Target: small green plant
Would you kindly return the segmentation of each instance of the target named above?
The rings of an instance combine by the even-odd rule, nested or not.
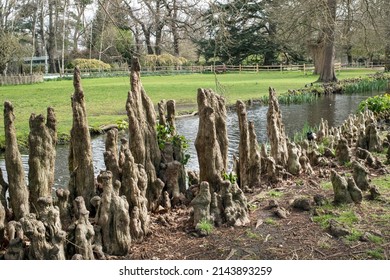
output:
[[[247,229],[246,232],[247,237],[251,239],[259,240],[263,239],[262,238],[261,234],[254,232],[250,229]]]
[[[157,139],[160,150],[164,150],[166,143],[169,142],[175,147],[180,148],[181,152],[183,152],[183,155],[181,160],[180,161],[183,165],[187,164],[190,158],[190,154],[186,153],[189,147],[189,143],[185,136],[181,135],[175,134],[174,127],[172,127],[168,124],[164,125],[158,124],[156,128],[157,134]]]
[[[268,218],[264,220],[264,223],[268,225],[276,225],[277,223],[274,219],[270,218]]]
[[[223,180],[227,180],[231,182],[233,184],[235,184],[237,181],[238,176],[233,172],[231,171],[230,173],[224,172],[221,173]]]
[[[160,150],[163,150],[165,147],[165,143],[172,140],[173,128],[169,125],[168,124],[166,125],[157,124],[156,130],[157,132],[157,139]]]
[[[369,234],[368,237],[368,239],[372,242],[376,244],[380,244],[383,243],[383,238],[379,236],[373,234]]]
[[[269,196],[272,197],[280,197],[284,194],[283,193],[277,190],[270,190],[268,193]]]
[[[314,132],[318,131],[318,127],[314,126],[312,127],[307,123],[305,123],[301,131],[294,132],[293,141],[297,143],[303,142],[306,138],[307,140],[307,133],[310,132]]]
[[[367,255],[373,258],[374,259],[383,260],[384,258],[384,253],[383,249],[382,249],[376,248],[378,249],[370,250],[367,251]]]
[[[214,228],[214,227],[211,221],[207,219],[203,218],[196,226],[196,229],[208,235],[211,234]]]
[[[390,110],[390,94],[384,94],[382,95],[377,95],[369,98],[363,101],[359,104],[359,111],[362,112],[367,109],[370,110],[375,113],[378,113]]]
[[[351,168],[352,166],[352,162],[348,161],[346,161],[345,163],[344,161],[344,166],[347,168]]]
[[[345,237],[347,241],[352,242],[358,241],[361,238],[362,234],[361,232],[355,229],[352,229],[350,234]]]
[[[329,181],[322,181],[320,184],[321,187],[327,190],[329,190],[333,189],[333,186],[331,182]]]
[[[127,121],[125,120],[117,120],[116,124],[118,128],[118,130],[123,130],[128,129],[129,125]]]

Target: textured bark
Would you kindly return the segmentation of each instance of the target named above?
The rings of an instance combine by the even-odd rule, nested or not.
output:
[[[152,199],[154,199],[161,183],[156,180],[159,172],[159,167],[161,160],[161,155],[157,141],[156,124],[156,116],[153,104],[143,88],[140,77],[140,66],[138,58],[133,57],[130,78],[131,90],[129,91],[126,106],[127,113],[129,120],[129,148],[135,161],[135,163],[143,165],[147,174],[148,180],[147,197],[150,204],[152,205],[158,203]],[[161,193],[157,195],[157,199],[160,199]]]
[[[237,184],[233,184],[228,181],[224,181],[221,185],[221,196],[223,211],[223,216],[222,220],[231,226],[244,226],[250,223],[249,215],[248,210],[247,200],[244,194]]]
[[[74,73],[74,78],[73,82],[74,86],[74,93],[72,97],[73,125],[72,123],[70,145],[69,166],[69,170],[71,174],[71,178],[69,184],[70,196],[71,200],[78,196],[82,196],[86,202],[87,209],[90,209],[90,199],[95,195],[95,188],[93,163],[91,141],[88,124],[87,117],[86,107],[83,90],[81,84],[80,72],[78,68],[75,68]]]
[[[321,123],[320,121],[319,129],[317,133],[317,139],[318,141],[322,141],[323,139],[328,137],[329,135],[329,128],[327,120],[325,120],[321,118]]]
[[[159,121],[159,125],[166,126],[165,108],[165,102],[166,101],[162,100],[157,104],[158,106]]]
[[[105,145],[104,160],[107,170],[111,171],[113,178],[113,182],[117,181],[115,180],[121,181],[122,172],[119,161],[118,140],[118,131],[115,127],[107,132],[106,137]]]
[[[0,167],[0,202],[6,210],[8,208],[8,204],[6,198],[6,193],[9,188],[9,187],[8,183],[4,181],[2,169]]]
[[[68,189],[58,188],[56,191],[57,200],[56,205],[59,209],[60,213],[60,219],[64,229],[65,229],[70,225],[71,219],[71,212],[69,200],[70,193]]]
[[[109,171],[102,171],[98,177],[98,181],[103,185],[103,191],[96,218],[96,222],[101,228],[103,251],[108,254],[113,255],[127,255],[129,251],[131,242],[130,229],[129,205],[125,197],[120,197],[115,190],[112,183],[112,173]]]
[[[353,178],[356,183],[357,187],[363,191],[365,191],[369,189],[369,181],[368,177],[369,171],[361,164],[357,161],[354,161],[352,165],[353,167]]]
[[[274,159],[276,164],[280,165],[284,167],[286,166],[288,159],[287,138],[285,132],[284,126],[282,122],[282,116],[276,94],[275,90],[269,87],[269,106],[267,114],[267,133],[270,144],[271,149],[270,154]]]
[[[181,198],[181,192],[179,182],[180,175],[182,171],[182,164],[175,160],[174,161],[167,163],[165,173],[165,185],[167,189],[170,198],[171,198],[173,207],[179,204],[180,204]]]
[[[210,211],[211,195],[210,190],[209,183],[205,181],[203,181],[200,185],[200,189],[198,195],[191,201],[191,205],[194,210],[193,225],[196,229],[198,225],[198,224],[203,221],[210,221]]]
[[[300,158],[300,151],[296,145],[295,144],[295,143],[288,142],[287,144],[288,146],[288,156],[287,171],[296,176],[299,175],[300,172],[302,167],[299,160]]]
[[[387,140],[389,144],[389,146],[387,150],[387,156],[386,154],[387,162],[390,163],[390,131],[387,136]]]
[[[197,99],[199,116],[199,126],[197,136],[195,141],[195,145],[198,157],[200,177],[200,181],[206,181],[210,184],[212,192],[219,191],[219,184],[222,173],[227,171],[228,140],[227,136],[226,119],[226,112],[225,101],[223,97],[216,94],[210,90],[202,89],[198,89]]]
[[[30,127],[29,142],[29,170],[28,174],[29,184],[28,182],[30,207],[32,212],[36,212],[37,206],[37,202],[40,197],[44,197],[51,196],[52,190],[54,183],[54,175],[56,152],[57,133],[56,132],[56,121],[54,111],[52,108],[48,108],[47,113],[47,119],[46,123],[43,115],[39,115],[31,114],[29,122]]]
[[[38,212],[38,220],[42,222],[45,228],[45,233],[46,239],[49,243],[50,251],[47,259],[65,259],[65,251],[64,249],[66,233],[62,230],[62,226],[60,218],[60,213],[59,208],[53,205],[53,201],[51,196],[46,197],[41,197],[37,200]]]
[[[250,188],[255,187],[260,185],[261,177],[260,179],[261,171],[261,158],[258,146],[257,138],[254,127],[254,122],[247,122],[247,114],[246,110],[245,105],[242,101],[238,100],[236,103],[237,112],[238,116],[240,133],[239,152],[239,172],[237,172],[239,179],[239,186],[242,188],[246,186]]]
[[[338,143],[336,147],[336,158],[338,159],[339,163],[344,164],[351,161],[351,152],[346,139],[345,138],[341,138]]]
[[[370,123],[366,128],[365,134],[366,136],[368,150],[371,152],[381,152],[383,151],[382,142],[379,136],[379,134],[377,129],[374,123]]]
[[[30,243],[28,255],[28,259],[33,260],[65,260],[64,246],[65,240],[65,233],[61,229],[61,225],[59,219],[59,211],[50,206],[49,200],[43,197],[43,201],[39,200],[38,204],[47,209],[39,209],[39,216],[41,216],[42,221],[36,218],[35,214],[29,214],[22,218],[20,221],[22,225],[25,236],[30,240]]]
[[[148,201],[146,197],[147,185],[148,181],[146,172],[142,165],[135,163],[130,150],[125,151],[125,162],[123,168],[123,177],[121,190],[121,194],[125,195],[129,204],[130,224],[130,231],[132,239],[136,241],[141,241],[150,231],[150,217],[148,213]]]
[[[10,242],[5,255],[5,260],[21,260],[25,259],[25,250],[23,244],[23,231],[22,226],[20,222],[12,221],[10,221],[7,225],[8,238]]]
[[[185,157],[182,145],[182,139],[176,135],[175,114],[175,102],[172,100],[168,100],[166,106],[167,116],[166,123],[169,127],[171,132],[171,138],[164,143],[164,147],[161,153],[162,156],[161,161],[161,165],[159,176],[165,184],[165,188],[168,192],[169,196],[172,201],[170,202],[173,207],[181,203],[187,188],[186,181],[186,173],[184,163]],[[163,109],[162,114],[165,115],[165,109]]]
[[[337,0],[326,0],[326,6],[324,10],[324,26],[323,30],[324,36],[324,45],[322,51],[323,51],[322,62],[319,71],[320,76],[318,80],[320,82],[333,82],[337,81],[334,67],[335,49],[335,34],[336,18]]]
[[[29,194],[25,179],[25,173],[17,143],[16,130],[14,124],[15,117],[13,111],[13,105],[7,101],[4,104],[4,121],[6,149],[5,152],[5,161],[8,178],[10,202],[10,206],[12,209],[16,220],[18,220],[29,213]]]
[[[4,207],[2,203],[0,203],[0,244],[4,244],[3,243],[5,239],[5,235],[6,217],[6,212]]]
[[[72,236],[72,240],[71,240],[74,245],[73,253],[81,255],[83,260],[93,260],[94,258],[92,242],[93,242],[95,233],[92,224],[88,221],[89,216],[89,212],[86,208],[85,203],[83,197],[80,196],[75,199],[77,201],[75,204],[77,208],[76,211],[78,213],[77,218],[69,228],[69,235]]]
[[[166,105],[167,107],[167,122],[171,128],[174,136],[176,133],[175,115],[176,114],[175,101],[173,100],[168,100]]]
[[[350,195],[353,202],[357,204],[360,204],[362,201],[363,197],[362,190],[358,188],[353,178],[349,177],[347,180],[348,186],[348,191]]]
[[[348,183],[345,179],[344,177],[343,177],[333,170],[331,172],[331,180],[333,188],[334,194],[334,202],[338,204],[345,203],[352,203],[353,201],[350,193],[348,189]]]

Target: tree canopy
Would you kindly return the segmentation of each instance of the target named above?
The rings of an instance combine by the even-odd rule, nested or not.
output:
[[[5,44],[1,59],[2,72],[10,61],[9,56],[13,57],[18,47],[28,52],[27,57],[40,56],[48,56],[51,72],[61,71],[73,58],[98,59],[111,64],[124,64],[135,54],[139,56],[168,54],[199,63],[251,64],[314,63],[318,74],[328,73],[320,78],[324,81],[335,80],[334,71],[330,68],[335,62],[348,63],[385,63],[390,70],[390,26],[388,19],[390,12],[390,2],[385,0],[372,1],[356,0],[224,0],[215,1],[195,0],[24,0],[18,1],[0,0],[0,30]]]

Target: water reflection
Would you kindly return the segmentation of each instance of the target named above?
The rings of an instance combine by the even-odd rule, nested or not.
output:
[[[330,126],[339,126],[347,118],[349,114],[356,112],[358,105],[361,101],[376,93],[371,94],[347,95],[329,95],[308,104],[281,105],[282,116],[287,134],[291,139],[296,132],[301,131],[304,125],[317,126],[322,118],[328,121]],[[187,166],[188,169],[198,169],[198,164],[196,152],[194,145],[195,140],[198,129],[198,117],[193,117],[181,118],[176,121],[177,129],[178,133],[185,136],[190,141],[189,153],[191,157]],[[55,187],[67,187],[69,175],[68,168],[68,162],[69,146],[57,146],[57,152],[55,178]],[[254,105],[248,109],[248,120],[254,121],[257,136],[259,142],[267,142],[266,127],[266,115],[269,107]],[[229,159],[237,150],[239,139],[239,130],[237,114],[233,111],[228,113],[227,121],[229,144]],[[92,139],[93,159],[95,172],[96,176],[100,170],[105,169],[103,154],[105,147],[105,136],[103,135]],[[22,155],[22,160],[24,165],[27,181],[28,167],[28,155]],[[3,155],[0,155],[0,166],[3,171],[4,178],[7,180]]]

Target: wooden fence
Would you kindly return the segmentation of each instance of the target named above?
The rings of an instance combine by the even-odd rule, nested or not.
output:
[[[29,84],[38,83],[43,82],[44,78],[43,79],[43,75],[39,75],[38,74],[34,75],[20,75],[4,76],[0,75],[0,86],[6,85],[10,85]]]
[[[314,71],[314,64],[292,64],[288,65],[284,64],[272,65],[261,65],[257,64],[255,65],[211,65],[207,66],[199,65],[171,66],[143,66],[141,72],[144,74],[173,74],[196,73],[211,73],[240,72],[252,72],[275,71],[300,71],[307,73]],[[126,68],[121,68],[119,69],[102,70],[100,69],[82,69],[81,72],[85,75],[93,76],[106,73],[106,76],[115,75],[126,75],[130,70]],[[384,65],[343,65],[340,63],[335,63],[335,70],[340,71],[350,69],[374,68],[379,70],[383,69]],[[73,74],[73,69],[66,69],[64,75],[69,76]]]

